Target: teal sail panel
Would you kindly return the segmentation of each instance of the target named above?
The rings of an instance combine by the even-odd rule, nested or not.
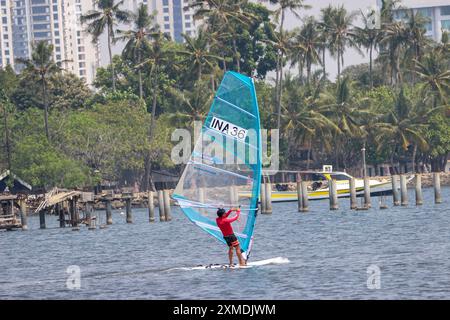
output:
[[[261,143],[259,111],[253,79],[235,72],[226,72],[217,92],[209,112],[202,127],[202,133],[195,144],[194,149],[174,192],[173,197],[179,204],[184,214],[196,225],[225,244],[221,232],[216,223],[217,209],[223,207],[227,210],[233,207],[241,206],[241,217],[231,225],[247,257],[251,249],[252,239],[258,206],[258,200],[261,178]]]

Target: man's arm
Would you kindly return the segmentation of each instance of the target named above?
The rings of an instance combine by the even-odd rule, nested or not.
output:
[[[227,218],[233,211],[233,209],[230,209],[229,211],[224,214],[224,218]]]
[[[236,221],[239,217],[240,213],[240,209],[238,209],[233,211],[236,211],[236,216],[235,216],[231,218],[227,218],[223,221],[227,222],[231,222],[229,223]],[[230,214],[231,212],[232,211],[234,210],[230,210]]]

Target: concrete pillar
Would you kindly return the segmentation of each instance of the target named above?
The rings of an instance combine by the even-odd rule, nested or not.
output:
[[[350,199],[350,209],[356,209],[358,205],[357,206],[356,188],[356,182],[355,178],[352,177],[349,181]]]
[[[265,184],[266,194],[266,212],[264,213],[271,214],[272,212],[272,194],[271,183],[267,183]]]
[[[152,191],[148,191],[148,206],[149,218],[149,222],[153,222],[155,221],[154,210],[154,196]]]
[[[329,194],[330,210],[337,210],[338,208],[337,186],[335,179],[333,179],[329,181]]]
[[[309,202],[308,198],[308,194],[307,183],[306,181],[301,181],[301,189],[302,201],[303,205],[302,212],[306,212],[309,211],[309,206],[308,202]]]
[[[164,205],[164,201],[163,192],[162,190],[158,190],[158,203],[159,211],[160,221],[165,221]]]
[[[423,203],[422,185],[421,178],[421,174],[415,174],[415,191],[416,205],[422,205]]]
[[[364,177],[364,206],[368,208],[372,207],[371,206],[370,187],[370,181],[368,176]]]
[[[163,192],[164,202],[164,206],[165,220],[167,221],[171,221],[172,219],[171,214],[170,199],[169,190],[164,190]]]
[[[435,197],[435,203],[438,204],[442,203],[441,193],[440,174],[441,173],[436,172],[434,173],[433,174],[433,182]]]
[[[28,230],[27,219],[27,212],[26,203],[25,199],[21,199],[20,201],[19,199],[20,212],[21,220],[22,230]]]
[[[392,188],[393,198],[393,202],[394,206],[396,206],[400,205],[400,201],[399,188],[398,176],[396,175],[392,175],[391,178]]]
[[[401,174],[400,177],[400,183],[401,201],[401,205],[403,206],[407,206],[408,204],[407,184],[406,176],[405,174]]]
[[[301,181],[297,181],[297,189],[298,205],[298,211],[301,212],[302,212],[303,206],[303,202],[301,188]]]
[[[260,201],[261,213],[264,214],[265,214],[267,210],[266,207],[266,192],[265,183],[262,183],[260,187]]]

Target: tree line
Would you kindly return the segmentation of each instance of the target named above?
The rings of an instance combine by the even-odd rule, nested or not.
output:
[[[450,124],[448,98],[450,91],[450,45],[447,31],[437,43],[426,36],[427,17],[402,6],[398,0],[383,0],[379,16],[376,12],[348,12],[344,6],[329,6],[322,9],[319,18],[308,16],[308,7],[300,0],[270,0],[270,6],[245,0],[192,0],[186,5],[193,10],[199,28],[195,35],[183,34],[184,43],[176,43],[156,24],[156,13],[150,13],[146,5],[140,5],[134,13],[122,9],[123,1],[99,0],[95,9],[82,16],[81,21],[96,43],[102,34],[107,34],[110,64],[97,69],[93,90],[77,77],[65,71],[53,59],[53,47],[45,42],[35,42],[31,58],[16,61],[24,66],[17,74],[8,66],[0,71],[1,141],[4,152],[0,158],[0,169],[9,168],[36,186],[82,187],[95,185],[101,181],[118,181],[123,185],[138,184],[143,191],[153,187],[152,172],[163,169],[179,171],[170,161],[170,134],[174,128],[192,128],[193,122],[204,120],[224,72],[232,70],[246,74],[255,78],[263,128],[279,128],[281,165],[283,169],[307,169],[331,162],[337,170],[360,166],[360,148],[366,147],[369,164],[376,165],[387,162],[392,164],[412,162],[414,170],[423,170],[419,163],[431,166],[432,170],[443,170],[450,150]],[[344,54],[350,48],[368,56],[369,63],[345,67]],[[325,66],[328,52],[337,64],[337,79],[330,79]],[[298,27],[287,31],[285,20],[288,11],[297,17]],[[113,57],[111,47],[117,41],[125,44],[122,54]]]

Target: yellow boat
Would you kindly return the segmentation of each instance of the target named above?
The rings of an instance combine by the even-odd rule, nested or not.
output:
[[[332,179],[336,180],[338,198],[350,197],[349,180],[353,177],[346,172],[312,171],[299,172],[299,173],[304,181],[310,182],[308,185],[308,200],[314,200],[329,199],[329,191],[328,184]],[[281,190],[289,184],[280,184],[276,183],[272,191],[272,202],[281,202],[298,201],[297,190]],[[370,191],[371,196],[387,195],[392,193],[392,184],[390,178],[384,178],[380,180],[369,179]],[[355,178],[355,183],[357,196],[360,196],[364,194],[364,180],[362,179]],[[245,197],[249,194],[239,192],[239,196]],[[413,176],[409,176],[406,181],[413,179]]]

